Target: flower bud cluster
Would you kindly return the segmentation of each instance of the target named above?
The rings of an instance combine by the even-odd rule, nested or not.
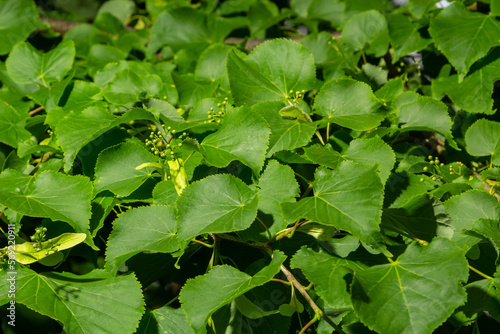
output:
[[[226,112],[226,107],[228,104],[228,98],[226,97],[223,102],[217,104],[217,107],[219,107],[219,111],[214,110],[213,106],[207,113],[208,120],[204,121],[204,123],[214,123],[221,124]]]
[[[307,92],[305,90],[297,91],[290,90],[289,93],[286,98],[290,101],[296,102],[297,103],[304,98],[304,94]]]
[[[39,227],[35,229],[35,234],[33,234],[30,238],[32,242],[36,242],[37,244],[34,245],[34,248],[38,251],[40,251],[42,248],[41,243],[45,241],[45,240],[47,229],[46,227]]]
[[[175,129],[174,131],[170,126],[166,127],[162,125],[164,132],[160,131],[152,131],[150,134],[148,139],[146,139],[145,143],[147,147],[152,153],[161,158],[167,158],[168,155],[173,161],[176,157],[176,149],[182,147],[182,141],[187,138],[187,134],[188,133],[184,132],[178,135]],[[165,133],[165,138],[163,134],[163,133]]]

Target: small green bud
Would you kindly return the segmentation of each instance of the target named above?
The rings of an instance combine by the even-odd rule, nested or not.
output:
[[[426,167],[423,168],[424,171],[427,171],[428,169],[427,165]]]

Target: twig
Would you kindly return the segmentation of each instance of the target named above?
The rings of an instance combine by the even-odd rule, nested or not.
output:
[[[346,333],[327,316],[323,312],[315,303],[309,295],[303,286],[298,282],[290,271],[283,265],[281,265],[281,271],[294,286],[301,294],[306,300],[313,309],[317,315],[321,316],[324,320],[334,328],[337,333],[342,334]]]
[[[29,112],[29,115],[32,116],[38,112],[45,109],[43,108],[45,107],[41,106]]]

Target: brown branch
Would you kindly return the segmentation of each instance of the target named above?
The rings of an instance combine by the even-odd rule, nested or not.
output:
[[[69,20],[51,18],[45,17],[41,17],[41,22],[47,24],[53,31],[63,35],[68,32],[75,27],[83,23],[80,22],[68,21]],[[260,44],[264,43],[266,41],[274,39],[275,38],[260,39],[254,38],[250,39],[234,37],[228,37],[223,43],[230,45],[235,45],[240,44],[246,41],[245,46],[245,50],[251,50]],[[293,40],[299,42],[301,41],[303,37],[285,37],[286,39]],[[340,32],[332,32],[331,35],[337,38],[340,36]],[[130,31],[134,31],[135,29],[131,27],[125,27],[125,29]]]
[[[290,271],[283,265],[281,265],[281,271],[287,278],[289,282],[293,284],[295,288],[299,291],[313,309],[315,312],[315,314],[320,316],[329,324],[334,328],[337,333],[342,334],[346,333],[327,316],[323,312],[316,304],[309,295],[304,287],[298,282]]]
[[[29,115],[32,116],[38,112],[45,109],[43,108],[45,107],[41,106],[29,112]]]

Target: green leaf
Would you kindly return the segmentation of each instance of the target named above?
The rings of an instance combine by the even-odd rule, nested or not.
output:
[[[430,97],[422,96],[414,101],[401,105],[398,114],[401,131],[404,132],[417,130],[420,131],[434,131],[443,135],[452,147],[459,149],[453,139],[451,131],[452,120],[448,114],[446,105],[445,104]]]
[[[59,144],[65,152],[64,163],[64,168],[67,172],[71,167],[78,151],[84,146],[111,128],[115,125],[115,117],[107,111],[100,108],[90,107],[79,113],[73,112],[68,113],[64,118],[60,120],[55,127],[54,131],[57,135],[57,139]]]
[[[388,81],[388,82],[375,92],[375,95],[383,102],[391,102],[404,91],[404,84],[401,78],[395,78]]]
[[[409,6],[408,8],[411,14],[417,18],[420,18],[425,14],[432,9],[437,9],[436,4],[439,0],[410,0],[409,2]]]
[[[140,187],[151,175],[156,169],[151,167],[139,169],[135,168],[144,163],[153,163],[158,162],[158,158],[148,151],[142,144],[137,141],[128,141],[121,144],[105,149],[100,153],[96,163],[94,184],[97,192],[104,190],[109,190],[115,194],[125,198]]]
[[[321,167],[316,170],[315,179],[313,183],[314,197],[306,197],[295,203],[281,203],[285,218],[293,220],[303,217],[328,226],[334,226],[338,229],[347,231],[360,240],[376,248],[382,247],[382,238],[380,234],[379,224],[382,211],[383,193],[382,184],[373,166],[361,165],[348,161],[343,161],[334,172]]]
[[[379,164],[380,169],[378,173],[383,184],[387,181],[396,160],[395,154],[394,153],[390,146],[377,136],[367,139],[358,139],[351,141],[347,150],[343,156],[346,159],[362,164],[368,164],[375,165]]]
[[[378,57],[382,56],[386,53],[389,46],[389,32],[387,22],[384,16],[376,10],[369,10],[352,16],[346,23],[342,34],[343,42],[351,46],[356,50],[359,50]]]
[[[226,61],[228,53],[232,48],[231,46],[223,44],[213,44],[204,51],[200,56],[198,60],[196,68],[194,73],[196,80],[202,80],[209,81],[213,82],[223,77],[226,72]]]
[[[244,295],[241,295],[234,300],[234,301],[239,312],[246,317],[250,319],[260,319],[260,318],[279,313],[279,310],[264,311],[258,306],[253,303]]]
[[[437,48],[443,53],[462,76],[466,74],[473,63],[486,55],[491,48],[500,44],[500,25],[493,16],[485,15],[481,13],[468,11],[462,3],[457,2],[442,10],[437,16],[431,19],[429,31]]]
[[[488,315],[500,322],[500,294],[494,283],[494,279],[483,279],[467,284],[465,287],[468,296],[466,304],[458,309],[456,310],[459,312],[463,312],[466,317],[471,317],[483,311],[488,312]]]
[[[26,175],[16,170],[6,169],[0,175],[0,203],[13,210],[24,215],[35,217],[43,217],[66,222],[70,224],[76,232],[83,233],[87,235],[86,243],[93,247],[93,242],[89,233],[89,222],[91,215],[91,206],[90,202],[92,193],[92,186],[88,178],[80,176],[71,176],[53,171],[46,171],[34,176]]]
[[[325,63],[335,58],[337,54],[336,50],[332,46],[333,39],[331,34],[325,31],[318,33],[313,33],[306,36],[301,40],[301,44],[302,44],[310,50],[313,55],[316,64]]]
[[[263,165],[267,149],[269,138],[271,131],[266,121],[248,107],[240,107],[228,111],[224,117],[222,127],[216,132],[204,138],[200,146],[200,151],[208,162],[212,165],[220,168],[225,167],[232,161],[236,160],[240,161],[249,167],[256,173],[260,171]]]
[[[98,14],[103,13],[109,13],[118,19],[125,25],[127,19],[132,15],[135,9],[135,5],[134,1],[130,0],[111,0],[102,4],[99,9]]]
[[[71,110],[75,112],[80,112],[87,108],[95,105],[96,101],[99,101],[98,95],[101,91],[99,87],[95,84],[91,82],[77,80],[73,82],[72,89],[64,106],[64,110]]]
[[[309,122],[302,122],[298,120],[294,120],[286,119],[279,114],[283,104],[282,102],[262,102],[252,107],[252,111],[259,113],[267,122],[271,130],[271,133],[269,141],[269,149],[267,153],[267,157],[271,157],[274,153],[285,150],[292,150],[304,146],[310,141],[316,130],[317,124]]]
[[[296,11],[298,15],[309,20],[321,20],[330,22],[335,28],[341,26],[344,21],[345,4],[340,0],[292,0],[289,5]]]
[[[16,279],[16,285],[23,288],[16,291],[16,303],[22,304],[39,313],[53,318],[62,324],[64,332],[71,333],[89,333],[112,332],[129,333],[134,332],[144,311],[144,303],[140,284],[133,275],[114,277],[102,270],[96,270],[84,275],[77,275],[70,273],[45,273],[39,274],[32,270],[21,267],[17,272]],[[0,303],[4,304],[8,302],[7,294],[9,281],[7,270],[0,271],[2,297]]]
[[[153,97],[159,94],[162,84],[161,79],[156,75],[139,75],[127,68],[125,68],[116,74],[116,75],[101,92],[108,102],[115,104],[122,105],[139,101],[141,93],[146,93],[146,97]]]
[[[68,71],[72,68],[75,55],[75,49],[73,41],[67,40],[62,42],[55,48],[46,53],[43,53],[37,50],[29,43],[22,43],[18,44],[14,47],[6,61],[6,67],[10,77],[15,81],[22,84],[36,83],[47,87],[47,83],[57,81],[61,81]]]
[[[90,107],[80,112],[70,112],[56,123],[54,132],[57,136],[58,143],[64,151],[64,170],[69,171],[78,152],[86,145],[106,132],[121,123],[130,121],[136,119],[145,119],[154,120],[150,113],[140,109],[133,109],[121,116],[115,118],[110,112],[100,108]]]
[[[419,51],[428,46],[433,40],[422,38],[418,30],[421,28],[417,25],[412,23],[408,17],[402,14],[394,13],[390,15],[389,24],[389,32],[391,45],[396,50],[392,58],[393,62],[394,63],[402,57],[414,52]]]
[[[0,4],[0,16],[2,19],[2,25],[0,28],[0,55],[4,55],[10,52],[14,45],[25,40],[33,31],[42,27],[39,18],[36,6],[34,2],[30,0],[19,0],[15,1],[2,1]]]
[[[280,164],[275,160],[271,160],[262,174],[259,180],[259,210],[266,214],[272,215],[274,220],[273,225],[267,226],[272,236],[286,227],[290,223],[286,221],[281,212],[281,208],[279,204],[285,202],[295,202],[295,197],[299,196],[299,186],[295,178],[293,170],[289,166]],[[261,233],[267,236],[266,230]]]
[[[182,309],[182,308],[175,309],[171,307],[166,306],[152,310],[147,310],[140,323],[136,333],[139,334],[163,334],[167,333],[184,334],[193,334],[194,332],[190,326]]]
[[[360,131],[364,131],[377,127],[386,116],[378,111],[381,104],[374,95],[371,89],[367,84],[348,78],[342,78],[329,81],[323,85],[315,100],[314,108],[319,115],[327,117],[327,121],[341,126]]]
[[[248,291],[269,281],[279,272],[280,268],[286,257],[281,251],[274,251],[272,262],[253,276],[251,276],[227,265],[221,266],[216,266],[206,274],[187,281],[181,291],[180,296],[182,307],[192,327],[196,333],[206,333],[205,327],[210,316],[217,310]]]
[[[378,173],[384,185],[388,178],[395,162],[395,155],[391,148],[382,140],[376,136],[368,139],[357,139],[352,141],[344,154],[341,154],[333,150],[332,146],[329,144],[322,146],[318,144],[304,148],[305,155],[313,162],[330,168],[334,169],[343,161],[347,160],[363,164],[378,165],[380,169]]]
[[[293,257],[291,263],[291,268],[300,268],[310,282],[314,284],[315,290],[322,299],[328,303],[330,307],[337,308],[347,308],[352,307],[351,298],[349,291],[349,276],[352,276],[353,268],[357,271],[364,268],[347,260],[330,255],[323,251],[318,253],[306,247],[302,247]]]
[[[167,205],[175,207],[175,203],[178,196],[177,192],[173,183],[170,179],[167,181],[162,181],[157,184],[153,190],[153,197],[155,205]]]
[[[176,237],[175,214],[176,216],[175,208],[168,206],[145,206],[129,210],[118,217],[113,223],[113,230],[108,239],[106,253],[106,270],[115,275],[122,264],[133,256],[141,252],[148,251],[167,253],[175,251],[179,248]]]
[[[16,261],[22,264],[30,264],[46,258],[53,255],[57,252],[74,247],[86,239],[86,234],[82,233],[64,233],[56,237],[40,243],[34,242],[27,242],[15,245],[16,257]],[[35,247],[39,246],[39,250]]]
[[[432,81],[432,87],[433,97],[440,99],[444,94],[448,95],[455,105],[460,108],[472,113],[479,113],[494,114],[492,98],[494,83],[500,79],[500,53],[497,49],[477,64],[477,68],[473,67],[472,73],[468,74],[462,81],[457,74],[449,76],[440,76]],[[469,97],[474,96],[474,98]]]
[[[480,119],[470,126],[465,135],[466,148],[468,153],[474,156],[491,156],[491,162],[496,165],[500,165],[500,122],[491,121],[483,119]]]
[[[420,246],[416,243],[412,243],[398,259],[388,264],[377,265],[355,273],[352,288],[352,301],[356,314],[360,317],[361,321],[371,329],[381,333],[423,333],[431,332],[444,322],[458,306],[464,304],[466,297],[464,289],[460,283],[467,280],[468,274],[468,264],[462,251],[449,240],[442,238],[436,238],[427,246]]]
[[[29,117],[27,113],[23,113],[17,112],[14,108],[3,101],[0,101],[0,141],[11,146],[15,148],[19,146],[22,142],[30,140],[32,136],[30,132],[25,129],[25,125],[26,121]]]
[[[304,153],[305,157],[314,163],[333,169],[335,169],[341,162],[345,160],[342,155],[333,149],[331,144],[327,143],[324,147],[320,144],[315,144],[311,146],[304,148]]]
[[[451,240],[461,247],[468,249],[482,240],[481,237],[471,234],[466,233],[466,230],[471,230],[475,221],[481,218],[498,220],[500,217],[500,205],[495,197],[483,191],[477,190],[471,190],[453,197],[443,203],[451,218],[455,232]]]
[[[479,219],[472,224],[471,230],[491,240],[497,249],[500,250],[500,223],[498,220],[490,219]]]
[[[284,100],[293,92],[312,89],[315,81],[315,68],[313,56],[308,49],[299,43],[288,40],[277,39],[260,44],[243,60],[232,50],[228,55],[227,68],[232,94],[236,105],[246,104],[251,105],[264,101],[271,101]]]
[[[265,37],[266,30],[284,19],[286,19],[289,14],[289,10],[286,8],[282,8],[281,13],[278,6],[274,3],[270,1],[266,0],[256,0],[251,4],[247,13],[248,24],[250,32],[250,37]]]
[[[150,42],[148,46],[148,54],[151,55],[164,45],[168,45],[175,51],[184,49],[195,55],[199,55],[202,51],[212,43],[222,43],[232,30],[245,26],[247,22],[238,17],[230,18],[225,18],[213,15],[207,15],[201,11],[190,7],[184,7],[163,12],[157,17],[151,29],[150,36]]]
[[[490,9],[491,11],[491,15],[498,16],[500,16],[500,1],[496,0],[491,0]]]
[[[220,174],[211,176],[191,184],[184,190],[177,200],[177,207],[178,213],[177,224],[179,243],[184,244],[200,234],[209,232],[218,233],[238,231],[248,228],[256,217],[259,200],[257,195],[257,191],[253,190],[240,180],[230,175],[224,174]]]
[[[204,83],[195,81],[195,78],[193,74],[179,75],[173,74],[172,76],[175,86],[179,93],[179,104],[188,107],[188,108],[195,105],[200,101],[206,98],[213,97],[214,93],[218,86],[218,82],[212,82]]]

